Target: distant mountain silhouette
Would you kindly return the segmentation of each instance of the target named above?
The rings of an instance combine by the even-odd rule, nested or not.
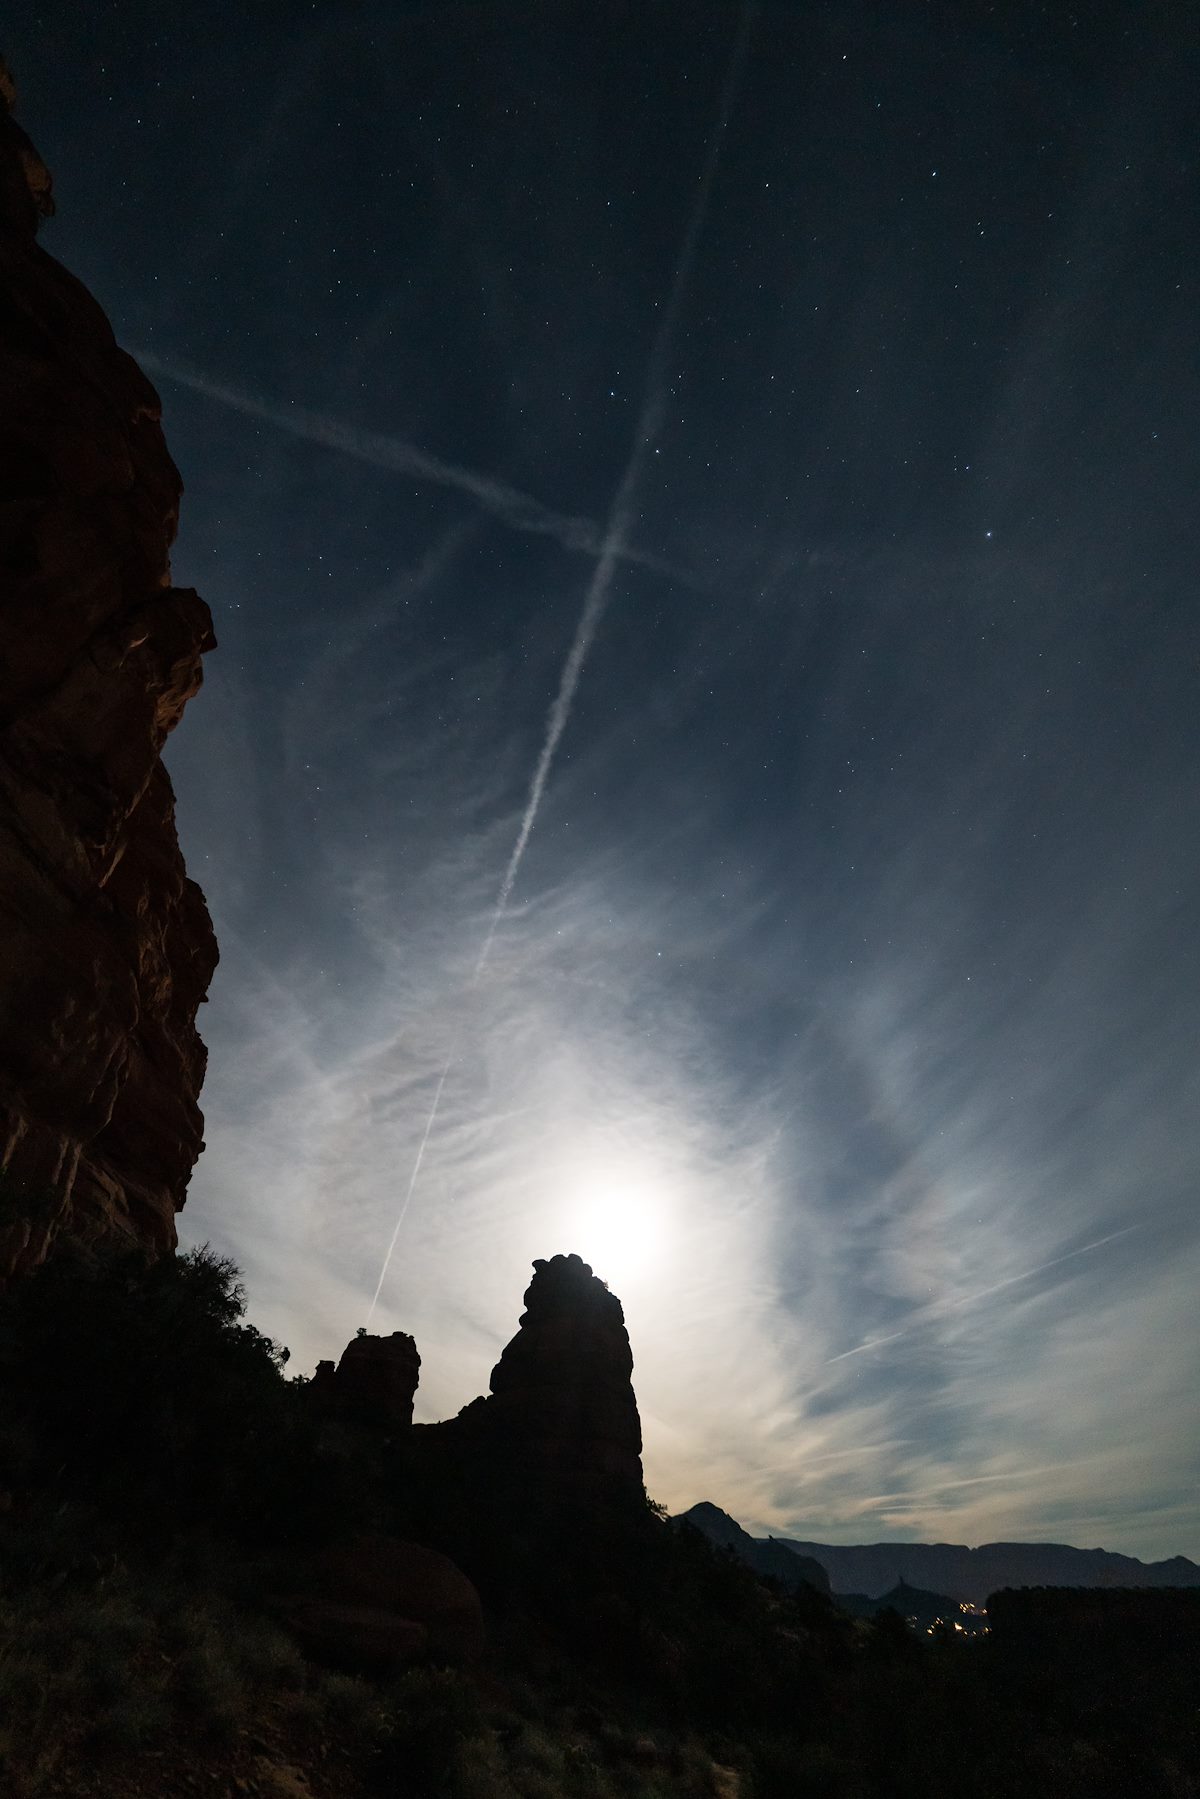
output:
[[[975,1548],[950,1544],[890,1543],[860,1546],[835,1546],[790,1539],[783,1540],[799,1557],[816,1559],[826,1569],[833,1592],[860,1592],[872,1597],[885,1593],[899,1581],[981,1605],[997,1589],[1032,1587],[1113,1588],[1182,1587],[1200,1586],[1200,1566],[1183,1556],[1148,1564],[1132,1557],[1099,1549],[1084,1550],[1061,1544],[991,1543]]]
[[[755,1539],[717,1506],[704,1501],[680,1515],[714,1541],[730,1544],[749,1565],[780,1577],[778,1566],[760,1566],[757,1557],[765,1554],[775,1564],[781,1549],[799,1558],[805,1569],[815,1563],[825,1572],[831,1592],[878,1599],[902,1582],[927,1593],[983,1605],[989,1593],[1002,1588],[1044,1587],[1071,1588],[1180,1588],[1200,1586],[1200,1567],[1183,1555],[1152,1563],[1101,1549],[1079,1549],[1063,1544],[993,1543],[974,1548],[956,1544],[890,1543],[847,1546],[779,1538]]]
[[[806,1583],[827,1595],[830,1591],[829,1575],[819,1561],[799,1554],[787,1543],[773,1538],[755,1539],[726,1513],[708,1502],[701,1502],[679,1517],[678,1521],[689,1523],[715,1544],[733,1549],[739,1558],[757,1573],[777,1580],[791,1589]]]

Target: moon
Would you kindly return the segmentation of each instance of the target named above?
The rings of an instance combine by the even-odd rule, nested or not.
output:
[[[668,1208],[663,1198],[649,1188],[614,1177],[589,1180],[567,1206],[563,1221],[569,1250],[578,1253],[617,1294],[654,1276],[664,1263],[670,1236]]]

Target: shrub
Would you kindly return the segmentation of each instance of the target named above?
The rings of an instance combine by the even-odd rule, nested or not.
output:
[[[371,1772],[379,1791],[390,1795],[398,1789],[431,1796],[454,1793],[456,1758],[464,1745],[487,1734],[478,1692],[468,1679],[451,1670],[411,1669],[395,1682],[385,1697],[382,1739]]]
[[[285,1352],[243,1318],[246,1297],[234,1264],[204,1248],[148,1266],[140,1256],[64,1254],[0,1299],[0,1441],[6,1440],[17,1484],[52,1486],[61,1497],[86,1498],[109,1517],[136,1518],[139,1537],[203,1524],[248,1541],[283,1542],[320,1534],[334,1517],[354,1516],[354,1497],[316,1452],[316,1426],[303,1402],[303,1386],[284,1379]]]

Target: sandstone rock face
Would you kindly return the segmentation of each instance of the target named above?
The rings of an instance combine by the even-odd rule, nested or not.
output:
[[[472,1431],[482,1431],[518,1459],[533,1487],[583,1497],[642,1495],[641,1425],[631,1381],[633,1361],[621,1303],[578,1255],[560,1255],[536,1262],[519,1328],[491,1374],[491,1397],[468,1408],[459,1418]]]
[[[39,220],[53,211],[49,178],[35,150],[11,117],[12,85],[0,64],[0,1279],[39,1263],[64,1229],[86,1240],[115,1236],[161,1254],[176,1243],[174,1219],[203,1140],[197,1100],[206,1059],[194,1022],[218,956],[200,888],[187,878],[175,831],[173,794],[159,752],[201,681],[201,655],[215,645],[208,610],[195,593],[171,587],[169,557],[182,483],[163,442],[158,394],[116,342],[100,306],[35,240]]]
[[[420,1358],[413,1337],[397,1331],[389,1336],[362,1334],[349,1342],[335,1370],[332,1362],[319,1363],[312,1384],[314,1395],[328,1410],[347,1419],[388,1428],[404,1430],[412,1425],[414,1398],[419,1380]]]

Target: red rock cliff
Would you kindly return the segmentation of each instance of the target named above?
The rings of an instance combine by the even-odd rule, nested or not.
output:
[[[118,348],[105,315],[87,291],[35,242],[39,221],[53,210],[49,175],[10,113],[13,86],[0,65],[0,1278],[39,1263],[58,1234],[126,1238],[160,1254],[175,1246],[174,1219],[203,1139],[197,1100],[206,1060],[194,1021],[217,960],[215,941],[202,893],[186,875],[174,825],[174,795],[159,752],[201,681],[201,655],[215,644],[208,609],[195,593],[171,586],[169,555],[182,484],[162,438],[159,397],[133,361]]]

